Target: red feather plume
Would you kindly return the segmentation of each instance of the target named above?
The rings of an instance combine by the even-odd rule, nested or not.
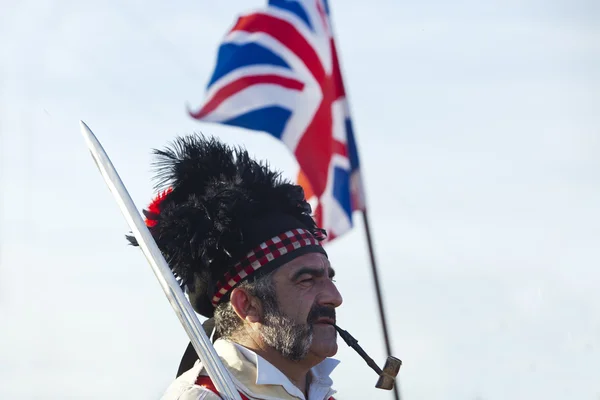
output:
[[[148,227],[152,227],[156,225],[156,218],[160,213],[160,206],[161,202],[165,199],[168,194],[172,192],[173,188],[169,188],[159,193],[152,201],[149,205],[147,210],[148,212],[146,217],[145,222]]]

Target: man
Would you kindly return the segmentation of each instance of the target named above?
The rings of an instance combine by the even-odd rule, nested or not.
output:
[[[171,147],[157,152],[157,189],[163,190],[145,211],[147,225],[175,275],[185,289],[196,312],[214,321],[216,339],[214,346],[243,398],[254,399],[286,399],[327,400],[335,393],[329,375],[339,362],[331,358],[337,351],[335,320],[335,309],[341,305],[342,298],[333,281],[334,272],[320,243],[326,233],[316,225],[301,187],[287,182],[267,166],[251,159],[245,150],[232,148],[216,140],[197,136],[189,136],[177,139]],[[164,400],[211,400],[220,398],[199,361],[173,382],[164,395]],[[134,237],[128,237],[131,243],[137,245]]]

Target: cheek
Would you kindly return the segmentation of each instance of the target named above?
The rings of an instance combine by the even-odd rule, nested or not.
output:
[[[309,295],[305,293],[301,293],[300,291],[290,289],[281,295],[280,300],[280,309],[286,313],[287,315],[300,322],[305,322],[310,311],[313,305],[314,296]]]

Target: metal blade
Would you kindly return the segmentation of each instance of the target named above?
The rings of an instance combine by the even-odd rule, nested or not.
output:
[[[141,249],[184,328],[217,390],[228,399],[235,400],[241,400],[227,369],[223,365],[199,321],[194,310],[181,289],[163,256],[113,165],[99,141],[84,122],[80,120],[82,133],[93,158],[105,181],[113,195],[131,230],[138,242]]]

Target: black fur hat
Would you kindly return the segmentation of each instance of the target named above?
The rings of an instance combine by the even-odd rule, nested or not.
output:
[[[197,135],[178,138],[165,150],[154,150],[158,195],[144,212],[149,229],[178,281],[187,291],[193,308],[200,314],[211,318],[217,304],[228,300],[228,294],[239,282],[260,276],[303,254],[314,252],[326,253],[318,242],[325,238],[325,231],[317,227],[301,187],[282,179],[279,173],[271,170],[268,165],[251,159],[247,151],[239,147],[233,148],[215,139]],[[134,237],[127,236],[130,244],[138,245]]]

